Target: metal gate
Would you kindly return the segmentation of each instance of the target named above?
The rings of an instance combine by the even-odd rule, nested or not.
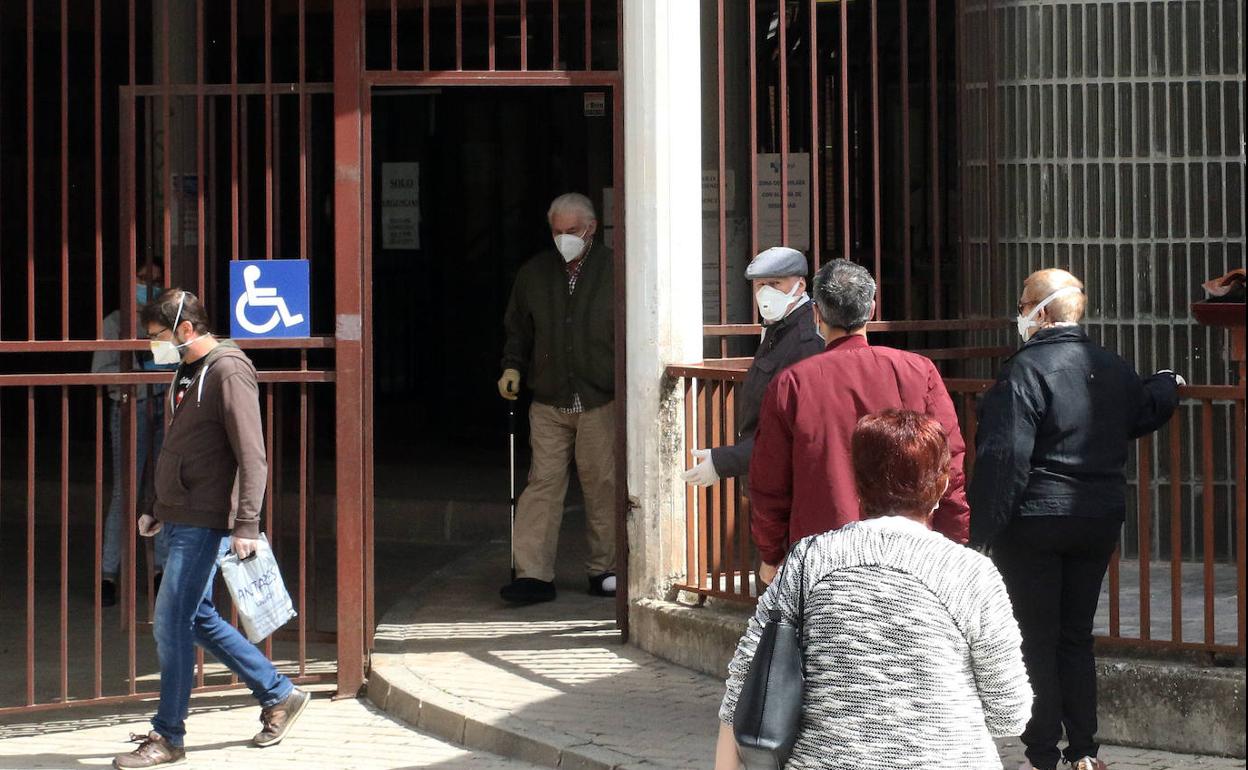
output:
[[[338,388],[334,282],[359,271],[359,251],[335,251],[333,215],[324,203],[333,188],[333,110],[328,49],[334,22],[329,12],[309,13],[305,3],[274,3],[66,0],[59,2],[0,3],[0,302],[0,542],[6,567],[0,578],[0,655],[13,675],[0,691],[0,714],[151,697],[159,679],[150,627],[155,572],[151,543],[136,537],[134,512],[143,497],[144,468],[151,465],[152,388],[165,385],[169,374],[138,368],[136,275],[158,267],[166,285],[182,286],[202,297],[218,329],[227,327],[229,260],[307,258],[313,266],[313,338],[243,343],[258,367],[269,473],[263,525],[277,552],[300,617],[264,647],[283,671],[300,682],[335,681],[352,695],[361,680],[364,634],[360,603],[341,601],[342,576],[324,567],[343,557],[343,531],[360,530],[360,495],[343,505],[327,472],[361,478],[361,458],[342,455],[332,427],[359,417],[358,375],[355,393]],[[113,489],[117,489],[121,556],[118,609],[102,607],[102,555]],[[238,686],[231,674],[200,655],[197,684],[204,690]],[[104,318],[115,310],[121,338],[106,339]],[[338,659],[357,663],[339,676]]]

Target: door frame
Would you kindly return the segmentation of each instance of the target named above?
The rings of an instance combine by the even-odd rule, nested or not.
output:
[[[362,187],[361,240],[363,272],[365,386],[363,397],[369,440],[365,445],[366,473],[364,544],[366,649],[371,652],[375,627],[374,560],[374,506],[372,429],[373,421],[373,296],[372,265],[373,243],[373,180],[372,101],[377,87],[436,87],[446,89],[487,86],[494,87],[602,88],[610,93],[612,128],[612,169],[614,204],[612,240],[616,315],[615,330],[616,495],[615,510],[617,565],[616,621],[624,641],[628,639],[628,566],[626,470],[627,465],[626,344],[625,286],[621,278],[625,273],[623,198],[623,113],[621,81],[616,73],[548,73],[526,72],[467,73],[386,71],[366,74],[361,85],[362,143],[360,183]]]

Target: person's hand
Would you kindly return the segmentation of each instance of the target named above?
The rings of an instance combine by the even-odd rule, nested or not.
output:
[[[1186,386],[1187,382],[1183,376],[1169,369],[1158,370],[1157,374],[1161,374],[1166,373],[1172,375],[1175,381],[1178,386]]]
[[[770,585],[775,578],[779,569],[779,565],[773,565],[763,562],[760,566],[758,572],[758,578],[761,583],[766,586]]]
[[[144,537],[152,537],[159,533],[163,527],[163,523],[150,514],[144,514],[139,518],[138,525],[138,533]]]
[[[692,449],[691,454],[696,461],[700,461],[683,473],[683,480],[690,484],[697,486],[709,486],[717,482],[720,478],[711,458],[711,449]]]
[[[232,535],[230,549],[237,555],[240,560],[248,558],[258,550],[260,542],[259,538],[244,538]]]
[[[498,385],[499,392],[502,398],[513,401],[518,398],[520,386],[521,376],[519,371],[515,369],[506,369],[499,380]]]

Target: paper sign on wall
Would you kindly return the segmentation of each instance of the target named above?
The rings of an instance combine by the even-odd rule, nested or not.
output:
[[[413,162],[382,163],[381,220],[383,249],[406,250],[420,249],[419,163]]]
[[[780,155],[775,153],[762,153],[757,156],[758,236],[760,249],[781,245],[801,250],[810,250],[810,153],[792,153],[788,155],[787,176],[788,237],[787,242],[782,238]]]

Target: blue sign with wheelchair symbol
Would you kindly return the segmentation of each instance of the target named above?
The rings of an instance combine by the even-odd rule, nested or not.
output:
[[[299,338],[311,336],[310,313],[309,264],[307,260],[276,259],[251,261],[231,261],[230,266],[231,334],[234,338]]]

